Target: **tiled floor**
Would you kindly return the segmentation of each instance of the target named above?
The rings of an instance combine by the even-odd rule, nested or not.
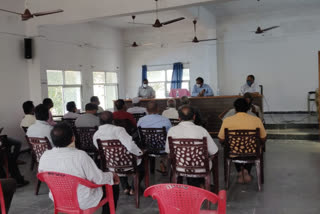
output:
[[[320,208],[319,204],[320,198],[320,172],[319,168],[320,158],[320,144],[315,141],[282,141],[269,140],[267,146],[265,172],[265,184],[262,192],[257,192],[257,187],[256,178],[251,185],[240,185],[235,183],[235,170],[233,169],[231,186],[227,194],[228,199],[227,210],[227,214],[316,214],[320,213]],[[47,195],[48,190],[44,184],[41,188],[39,197],[34,195],[35,172],[30,173],[28,164],[23,170],[26,178],[32,182],[32,184],[24,188],[18,190],[15,195],[10,212],[10,214],[20,214],[53,213],[53,205]],[[134,198],[125,195],[121,195],[119,200],[117,214],[154,214],[158,213],[157,203],[150,198],[145,198],[141,195],[141,204],[140,209],[135,209],[134,202]],[[158,175],[151,179],[151,183],[160,183],[168,182],[168,178]],[[220,161],[220,188],[224,188],[223,177],[223,170],[222,161]],[[29,161],[28,155],[24,155],[23,158]]]
[[[314,114],[264,114],[264,119],[267,124],[318,124],[318,118],[317,114],[313,113]]]

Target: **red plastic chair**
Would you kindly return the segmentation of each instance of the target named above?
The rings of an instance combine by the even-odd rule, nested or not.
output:
[[[226,190],[221,190],[218,195],[202,189],[195,187],[187,185],[177,184],[159,184],[150,187],[145,190],[144,195],[145,197],[150,196],[158,201],[159,210],[160,214],[226,214]],[[218,207],[217,210],[200,210],[202,205],[205,200],[207,200],[214,204],[218,203]]]
[[[5,202],[4,199],[2,187],[1,182],[0,183],[0,200],[1,212],[2,214],[6,214]]]
[[[54,201],[54,205],[55,209],[53,213],[58,214],[59,212],[71,214],[91,214],[93,213],[105,204],[109,203],[110,210],[110,214],[115,214],[115,210],[113,194],[112,186],[108,185],[100,185],[94,184],[87,180],[67,174],[54,172],[42,172],[37,175],[38,179],[47,184],[53,196]],[[89,188],[99,188],[105,186],[106,192],[106,197],[95,207],[84,210],[81,210],[78,202],[77,189],[80,184]]]

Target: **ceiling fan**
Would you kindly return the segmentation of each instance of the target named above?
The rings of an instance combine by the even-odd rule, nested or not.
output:
[[[135,40],[133,43],[125,47],[130,47],[135,48],[145,46],[150,46],[155,44],[153,43],[147,43],[143,44],[141,43],[137,43]]]
[[[263,29],[260,27],[259,26],[255,32],[254,30],[255,34],[262,34],[267,31],[269,31],[273,29],[279,28],[281,26],[274,26],[267,28]]]
[[[135,22],[135,20],[136,16],[134,15],[132,15],[131,18],[132,18],[132,22],[127,22],[130,24],[142,25],[146,25],[151,26],[154,24],[139,23]]]
[[[212,41],[217,40],[216,38],[212,39],[207,39],[199,40],[197,37],[197,27],[196,29],[197,20],[195,19],[193,20],[194,30],[194,37],[192,41],[188,41],[188,42],[197,43],[201,42]]]
[[[186,18],[182,17],[174,19],[164,22],[160,22],[159,18],[158,17],[158,0],[155,0],[156,4],[156,20],[154,24],[152,26],[156,28],[159,28],[165,25],[167,25],[180,21],[185,19]]]
[[[35,13],[31,13],[29,9],[24,9],[26,10],[22,13],[18,13],[18,12],[11,11],[4,9],[0,9],[0,11],[8,12],[9,13],[16,14],[21,16],[22,21],[26,21],[30,19],[35,17],[49,15],[63,12],[63,10],[61,9],[49,11]]]

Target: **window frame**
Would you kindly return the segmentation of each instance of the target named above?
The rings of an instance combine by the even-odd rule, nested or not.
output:
[[[82,88],[83,81],[82,74],[82,70],[64,69],[46,69],[47,87],[49,93],[49,87],[62,87],[62,91],[63,113],[64,115],[66,112],[66,106],[64,92],[64,88],[80,88],[80,105],[81,103],[80,109],[82,109],[83,93],[83,86]],[[79,72],[80,74],[80,84],[66,84],[65,77],[66,70],[67,71]],[[49,84],[48,77],[48,71],[61,71],[62,73],[62,84]],[[61,116],[59,115],[53,115],[56,116]],[[78,106],[77,106],[78,108],[80,107]]]
[[[94,92],[94,86],[98,85],[103,86],[104,86],[104,100],[105,106],[102,107],[106,110],[108,110],[107,105],[107,95],[106,97],[107,90],[107,86],[115,86],[117,87],[116,91],[117,95],[117,99],[119,99],[119,72],[117,71],[113,71],[99,70],[95,70],[97,71],[92,71],[92,81],[93,85],[92,86],[93,90],[93,94],[96,96]],[[104,78],[105,83],[95,83],[93,77],[94,73],[104,73],[105,80]],[[117,83],[107,83],[106,79],[107,77],[106,73],[115,73],[117,77]]]

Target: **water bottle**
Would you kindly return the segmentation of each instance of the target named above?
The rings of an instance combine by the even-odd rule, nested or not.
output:
[[[216,96],[219,96],[220,95],[220,91],[218,87],[216,93]]]
[[[179,97],[179,90],[176,90],[176,97]]]

